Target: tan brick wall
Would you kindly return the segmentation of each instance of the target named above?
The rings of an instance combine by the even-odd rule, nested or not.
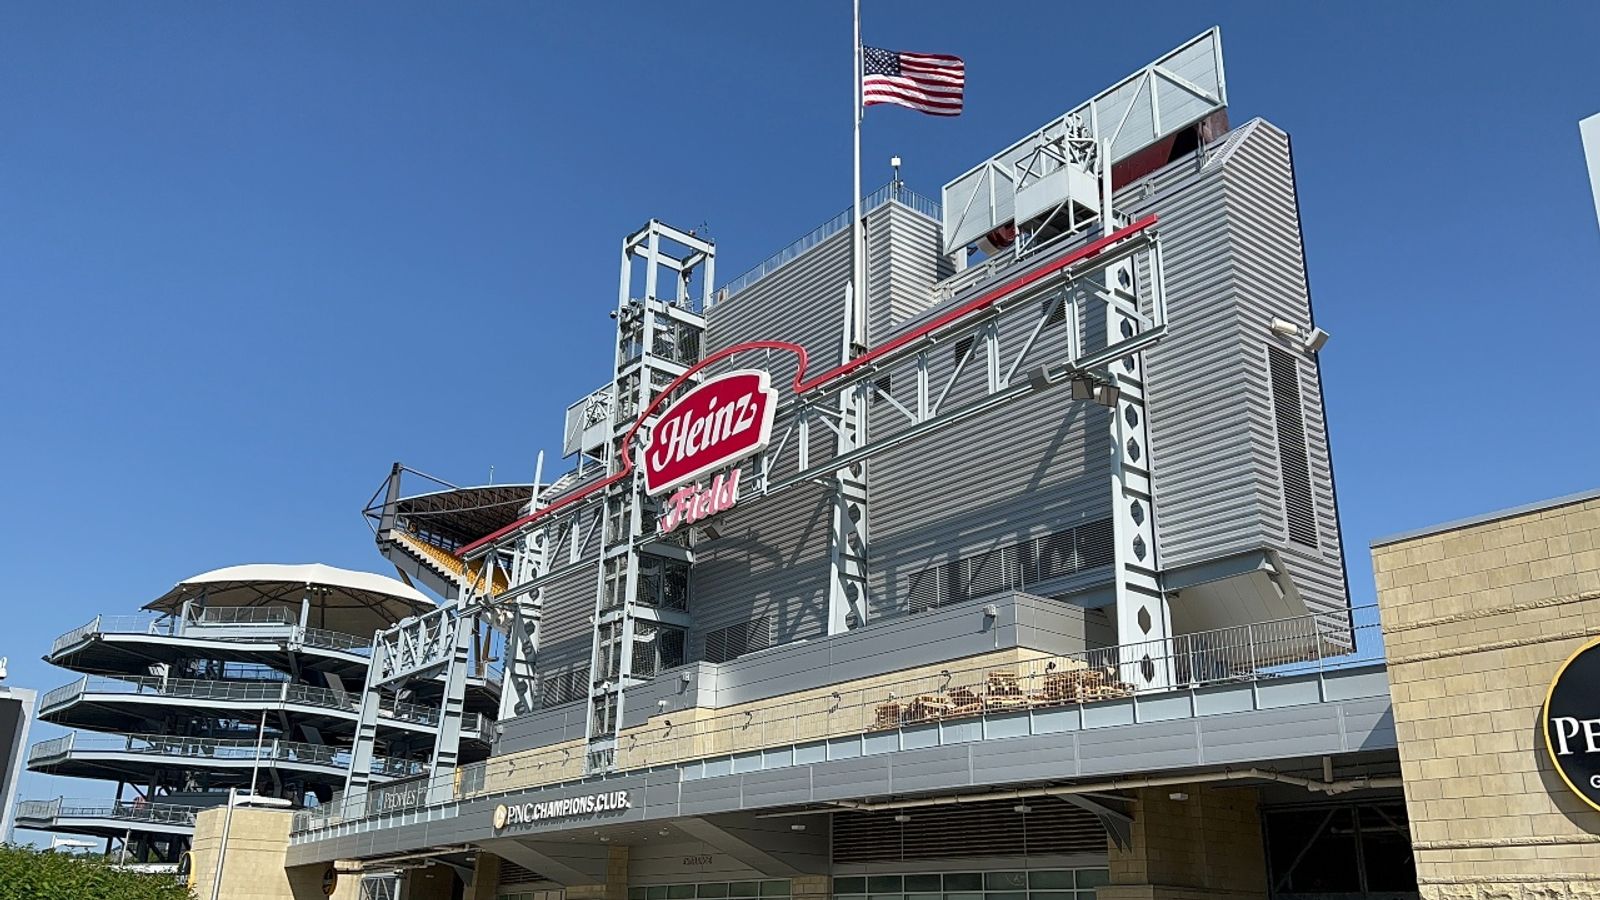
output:
[[[1587,640],[1600,635],[1600,500],[1593,499],[1376,547],[1373,556],[1411,829],[1423,898],[1461,900],[1600,896],[1600,814],[1571,793],[1552,769],[1543,748],[1540,715],[1548,685],[1563,661]]]
[[[235,809],[229,824],[225,807],[203,811],[197,818],[195,835],[192,844],[192,858],[195,881],[194,896],[200,900],[209,900],[214,886],[224,826],[228,822],[228,835],[219,896],[228,900],[324,900],[322,886],[326,865],[286,868],[285,863],[292,815],[291,811],[242,808]],[[358,900],[360,875],[353,864],[338,864],[339,877],[333,900]]]
[[[1266,900],[1267,878],[1257,793],[1250,789],[1195,786],[1137,790],[1131,845],[1126,851],[1111,845],[1109,855],[1111,885],[1097,889],[1097,900]],[[1172,793],[1188,794],[1185,800],[1172,800]]]
[[[1059,667],[1082,664],[1026,648],[1012,648],[957,661],[940,663],[718,709],[700,707],[673,711],[653,716],[643,725],[619,733],[615,762],[622,768],[670,763],[858,733],[871,729],[878,705],[892,702],[891,693],[902,703],[919,694],[936,695],[955,686],[979,686],[991,670],[1016,671],[1026,689],[1029,674],[1042,675],[1045,665],[1053,660]],[[485,767],[484,794],[529,789],[582,778],[587,742],[575,740],[492,758]]]

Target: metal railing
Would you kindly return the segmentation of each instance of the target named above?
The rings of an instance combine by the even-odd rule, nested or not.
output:
[[[97,818],[193,827],[197,813],[203,808],[175,804],[149,803],[142,800],[130,801],[110,801],[80,800],[56,798],[49,800],[26,800],[18,803],[16,817],[18,821],[52,822],[65,818]]]
[[[796,240],[754,267],[723,285],[716,293],[717,302],[724,302],[777,270],[802,254],[836,234],[849,228],[852,210],[846,209],[802,237]],[[891,201],[896,201],[937,222],[941,220],[941,208],[938,202],[922,196],[905,187],[903,183],[890,182],[863,198],[861,209],[864,216]]]
[[[30,750],[28,760],[30,766],[42,760],[79,754],[111,753],[188,758],[198,760],[233,761],[259,761],[270,764],[289,763],[347,769],[350,761],[350,751],[346,748],[284,740],[224,739],[148,734],[106,735],[70,735],[36,744]],[[416,760],[374,757],[373,773],[392,778],[412,777],[423,771],[425,764]]]
[[[1370,665],[1384,659],[1375,606],[1336,613],[1314,614],[1074,653],[1003,662],[960,665],[861,688],[843,686],[802,691],[742,710],[731,710],[673,724],[671,713],[655,716],[645,725],[620,732],[608,776],[707,760],[755,757],[772,748],[824,742],[998,716],[1029,715],[1108,702],[1127,702],[1230,684],[1253,686],[1282,679]],[[558,746],[520,752],[461,767],[434,785],[426,780],[388,784],[383,789],[297,814],[294,829],[297,833],[425,805],[429,797],[448,796],[453,801],[553,786],[590,778],[583,746]],[[1155,687],[1134,686],[1151,680]]]
[[[96,634],[180,636],[188,629],[269,628],[284,629],[287,642],[322,649],[329,649],[367,655],[370,651],[372,635],[356,635],[320,628],[299,626],[297,611],[282,607],[221,607],[191,610],[186,623],[171,614],[154,614],[98,616],[91,622],[67,632],[54,640],[49,653],[52,657]],[[204,635],[207,639],[229,640],[228,636],[211,632]],[[242,640],[260,639],[259,633],[238,638]]]
[[[39,710],[42,715],[72,702],[87,693],[146,696],[232,703],[245,702],[272,702],[291,703],[356,713],[361,701],[361,693],[279,681],[245,681],[211,680],[146,676],[123,678],[85,676],[77,681],[49,691],[40,701]],[[437,708],[397,702],[384,707],[380,712],[380,718],[432,727],[438,724]]]
[[[186,616],[187,624],[207,626],[249,625],[288,625],[297,624],[299,620],[298,610],[280,606],[263,606],[259,607],[190,607]]]

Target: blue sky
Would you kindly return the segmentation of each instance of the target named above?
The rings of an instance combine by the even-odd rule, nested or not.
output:
[[[10,577],[0,655],[10,655],[12,683],[47,690],[71,679],[37,660],[52,637],[103,612],[131,611],[189,574],[233,563],[310,561],[383,570],[358,511],[395,459],[459,482],[530,479],[536,449],[558,445],[561,409],[606,377],[618,240],[649,217],[710,230],[729,278],[849,204],[849,3],[797,4],[272,3],[41,3],[0,5],[0,386],[2,401],[0,559]],[[1591,62],[1600,4],[1058,4],[977,15],[971,4],[868,1],[868,44],[962,54],[969,64],[967,114],[953,121],[877,107],[865,123],[866,187],[884,182],[894,153],[911,188],[936,198],[942,182],[1205,27],[1222,24],[1234,123],[1262,115],[1293,134],[1315,313],[1334,338],[1321,356],[1354,598],[1373,600],[1367,543],[1382,534],[1598,486],[1595,335],[1600,332],[1600,242],[1576,122],[1600,109],[1600,83]],[[25,796],[102,795],[29,776]]]

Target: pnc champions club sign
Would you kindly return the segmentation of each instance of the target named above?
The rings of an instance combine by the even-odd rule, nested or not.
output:
[[[740,471],[735,464],[764,450],[769,445],[778,400],[767,372],[759,370],[735,370],[700,383],[667,408],[652,428],[648,445],[641,452],[646,494],[663,499],[663,512],[657,523],[661,535],[734,507],[738,499]],[[723,469],[704,485],[702,477]]]
[[[1570,788],[1591,806],[1600,810],[1600,638],[1578,649],[1559,669],[1550,685],[1543,711],[1545,744],[1555,769]]]
[[[547,801],[497,805],[492,814],[492,824],[496,832],[508,827],[532,824],[548,820],[570,818],[631,809],[631,801],[628,790],[621,790],[566,798]]]

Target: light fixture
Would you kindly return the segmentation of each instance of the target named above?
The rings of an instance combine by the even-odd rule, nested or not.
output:
[[[658,699],[657,704],[657,709],[663,711],[667,709],[668,703],[666,699]]]
[[[1181,792],[1173,792],[1169,794],[1169,799],[1175,801],[1182,802],[1189,799],[1189,795],[1187,793],[1179,791]]]
[[[911,821],[911,817],[907,814],[903,813],[899,813],[894,816],[894,821],[900,824],[905,824]]]
[[[1013,812],[1024,814],[1028,813],[1032,811],[1031,807],[1024,803],[1023,804],[1019,804],[1013,807]]]
[[[1302,346],[1306,352],[1314,354],[1320,351],[1330,338],[1330,333],[1319,327],[1313,327],[1310,333],[1306,338]]]
[[[1071,378],[1071,396],[1073,400],[1089,400],[1094,398],[1096,385],[1095,381],[1086,374],[1081,373]]]
[[[1106,383],[1098,386],[1095,390],[1094,399],[1097,404],[1109,408],[1116,407],[1120,398],[1120,389],[1114,384]]]
[[[1268,326],[1272,333],[1283,338],[1300,340],[1300,347],[1305,353],[1313,354],[1318,353],[1328,341],[1331,336],[1327,331],[1319,327],[1314,327],[1308,332],[1303,331],[1297,324],[1278,318],[1273,318]]]
[[[794,832],[804,832],[808,826],[802,823],[794,823],[790,825],[790,830]]]
[[[662,828],[658,832],[658,836],[668,836],[670,833],[669,829]]]

